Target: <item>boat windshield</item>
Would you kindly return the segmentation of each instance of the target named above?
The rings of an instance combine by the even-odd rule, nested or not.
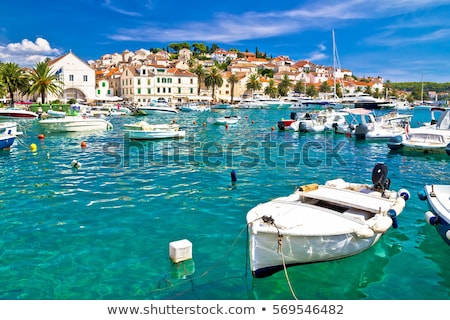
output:
[[[450,129],[450,111],[448,110],[444,113],[443,113],[436,127],[438,129],[446,130]]]

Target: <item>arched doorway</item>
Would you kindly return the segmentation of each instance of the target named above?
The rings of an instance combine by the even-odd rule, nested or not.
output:
[[[82,100],[86,100],[86,95],[80,90],[76,88],[69,88],[64,90],[64,99],[67,101],[71,100],[69,99],[74,99],[78,101]]]

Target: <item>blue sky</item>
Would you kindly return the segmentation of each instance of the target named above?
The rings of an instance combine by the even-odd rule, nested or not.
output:
[[[13,61],[22,66],[32,66],[44,57],[55,57],[71,51],[86,61],[98,59],[104,54],[144,48],[164,48],[172,42],[203,42],[209,46],[213,43],[224,49],[235,48],[254,52],[256,48],[270,56],[287,55],[294,61],[306,59],[321,65],[333,66],[332,31],[334,29],[341,68],[352,70],[356,76],[380,76],[393,82],[404,81],[415,81],[450,82],[450,0],[406,0],[384,1],[361,0],[255,1],[237,1],[119,0],[76,0],[16,1],[6,0],[0,24],[0,61],[5,62]]]

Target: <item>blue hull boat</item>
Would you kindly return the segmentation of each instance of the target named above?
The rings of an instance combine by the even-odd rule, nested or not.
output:
[[[4,123],[0,123],[0,150],[8,149],[11,147],[15,140],[17,133],[17,124],[14,122],[2,122]]]

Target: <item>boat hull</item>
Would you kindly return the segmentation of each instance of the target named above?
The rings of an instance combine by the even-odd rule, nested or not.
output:
[[[448,145],[450,141],[440,142],[436,139],[424,140],[421,141],[412,139],[404,135],[401,136],[394,136],[388,140],[387,144],[390,150],[397,151],[401,150],[404,151],[408,151],[416,153],[428,153],[443,154],[448,153],[447,151]],[[432,136],[430,134],[428,137]]]
[[[252,275],[257,278],[263,278],[271,275],[288,267],[306,264],[336,260],[355,255],[367,249],[377,242],[382,234],[377,234],[372,237],[365,239],[361,239],[353,233],[349,233],[334,235],[310,236],[293,235],[283,234],[281,242],[282,253],[278,251],[278,235],[275,233],[259,233],[255,235],[250,233],[249,245],[250,247],[250,255]]]
[[[126,134],[127,134],[129,139],[134,140],[150,140],[159,139],[180,138],[184,138],[186,134],[185,130],[147,130],[149,131],[143,130],[126,130]]]
[[[235,117],[231,116],[232,117],[225,117],[217,118],[215,121],[215,123],[220,125],[227,124],[237,124],[240,119],[239,117]]]
[[[8,149],[11,147],[15,140],[17,133],[17,124],[14,122],[2,122],[4,123],[0,123],[0,150]]]
[[[35,113],[30,111],[19,109],[0,109],[0,119],[36,119],[39,115]]]
[[[450,185],[425,185],[423,192],[424,192],[421,198],[423,200],[427,200],[430,211],[425,213],[425,219],[427,223],[435,227],[436,230],[442,239],[450,246],[450,197],[449,199],[450,191]]]
[[[68,132],[75,132],[96,131],[107,130],[112,129],[112,124],[104,119],[96,118],[79,118],[77,117],[71,118],[65,117],[67,118],[57,118],[41,120],[39,122],[44,131],[51,132],[59,133]]]
[[[9,149],[13,144],[15,140],[15,136],[5,135],[0,135],[0,150]]]

